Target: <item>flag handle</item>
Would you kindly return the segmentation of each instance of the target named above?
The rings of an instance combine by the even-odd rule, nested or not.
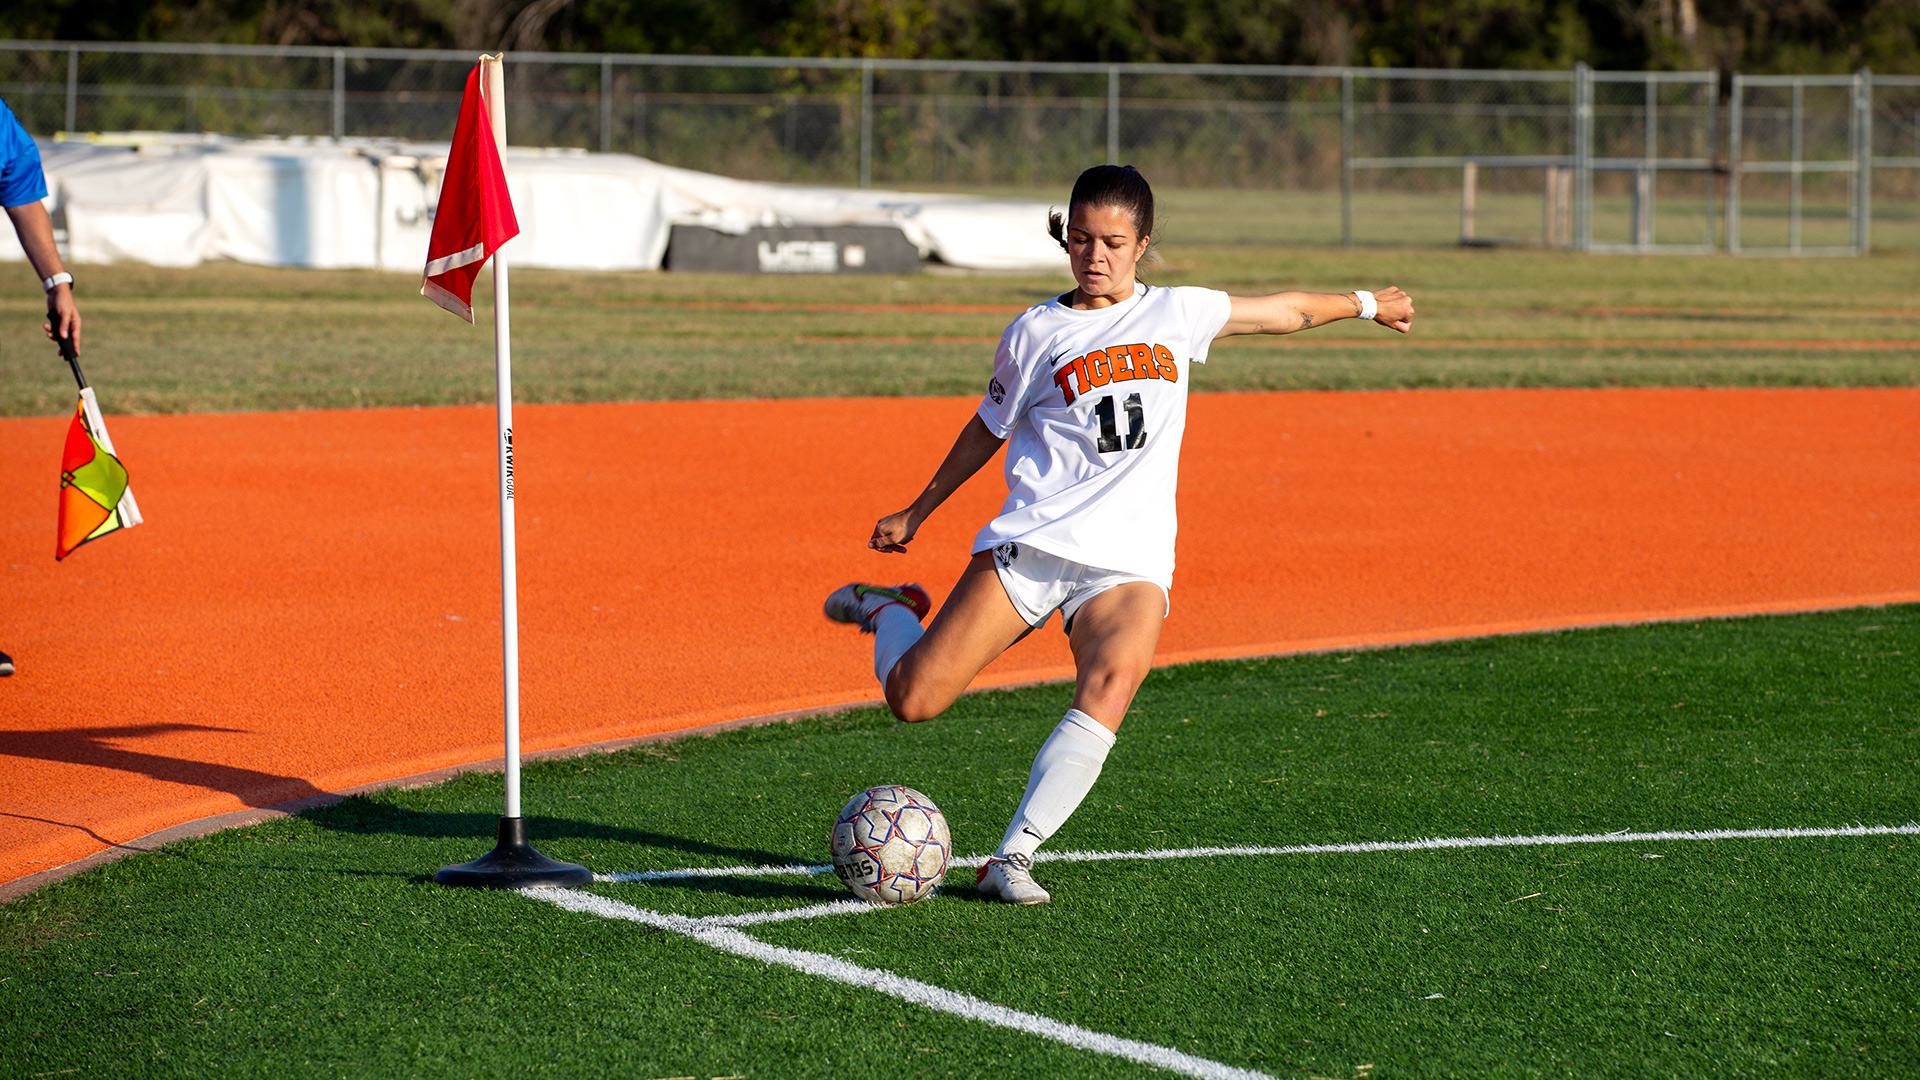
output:
[[[80,390],[88,389],[88,384],[80,368],[77,357],[77,351],[71,338],[59,336],[56,330],[56,335],[54,339],[58,345],[61,356],[69,364]]]

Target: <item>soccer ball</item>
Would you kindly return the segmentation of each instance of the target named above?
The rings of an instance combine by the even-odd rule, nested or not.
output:
[[[856,896],[871,903],[892,905],[911,903],[932,894],[945,878],[951,855],[950,833],[944,815],[929,798],[914,789],[898,785],[875,786],[853,797],[838,815],[829,840],[834,871]]]

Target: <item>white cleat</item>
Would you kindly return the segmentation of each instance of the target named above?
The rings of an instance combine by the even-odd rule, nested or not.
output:
[[[994,856],[979,870],[976,881],[976,890],[986,898],[1017,905],[1036,905],[1050,902],[1050,894],[1033,880],[1031,873],[1032,860],[1026,855],[1016,853],[1005,856]]]
[[[898,603],[914,614],[916,619],[924,620],[930,609],[930,597],[920,585],[911,583],[893,587],[855,583],[841,587],[830,594],[824,605],[825,616],[834,621],[857,625],[862,633],[874,633],[873,616],[884,607]]]

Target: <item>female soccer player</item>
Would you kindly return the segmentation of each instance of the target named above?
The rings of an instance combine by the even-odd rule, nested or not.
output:
[[[1009,490],[1002,512],[977,535],[968,567],[940,612],[923,630],[931,600],[920,586],[850,584],[829,595],[825,614],[875,635],[875,670],[893,714],[910,723],[941,714],[991,660],[1060,610],[1077,669],[1072,706],[1035,757],[1027,787],[1003,839],[976,882],[983,895],[1013,904],[1043,904],[1051,898],[1031,877],[1031,856],[1071,815],[1094,785],[1132,699],[1152,664],[1174,571],[1175,494],[1191,364],[1206,362],[1210,342],[1229,335],[1289,333],[1346,318],[1368,319],[1405,333],[1415,312],[1409,297],[1397,288],[1339,294],[1292,292],[1245,298],[1197,287],[1151,287],[1136,280],[1136,266],[1151,244],[1155,211],[1150,186],[1131,166],[1097,166],[1077,178],[1065,220],[1050,214],[1049,229],[1066,250],[1078,288],[1018,315],[1002,336],[986,396],[925,489],[908,508],[880,519],[868,544],[875,551],[901,553],[933,511],[1010,441],[1004,472]]]

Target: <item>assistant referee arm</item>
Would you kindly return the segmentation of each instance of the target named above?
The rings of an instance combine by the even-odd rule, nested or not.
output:
[[[28,260],[43,282],[65,272],[57,247],[50,217],[43,204],[36,200],[24,204],[5,208]],[[50,338],[54,337],[56,323],[61,336],[72,340],[77,349],[80,341],[81,319],[73,296],[71,284],[63,282],[54,286],[46,295],[49,322],[43,326]]]
[[[1320,293],[1289,291],[1256,297],[1231,297],[1231,315],[1215,338],[1251,334],[1289,334],[1341,319],[1360,317],[1362,303],[1355,293]],[[1373,293],[1378,310],[1373,320],[1402,333],[1410,331],[1414,310],[1410,297],[1397,287],[1390,286]]]

